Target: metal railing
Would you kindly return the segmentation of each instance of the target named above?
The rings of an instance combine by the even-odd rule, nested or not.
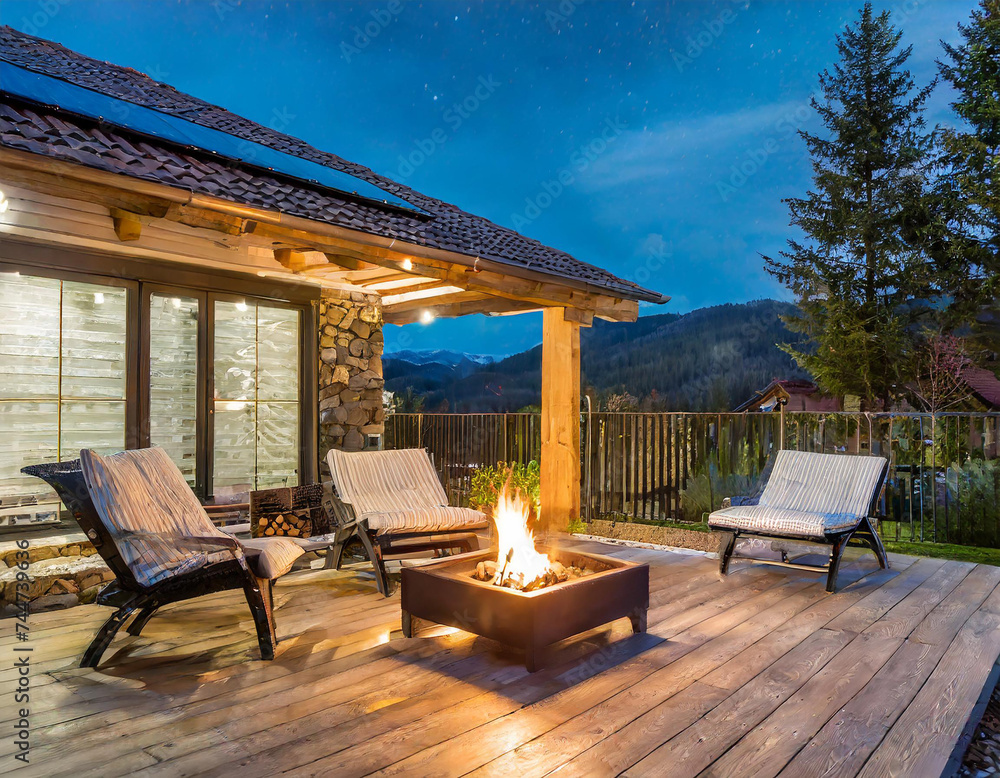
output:
[[[835,453],[877,454],[890,459],[890,472],[882,503],[884,516],[883,533],[888,539],[918,542],[932,541],[1000,547],[1000,414],[840,413],[793,412],[758,414],[710,413],[594,413],[581,415],[582,504],[585,519],[613,517],[634,520],[699,521],[725,498],[753,490],[769,456],[780,448]],[[472,473],[481,465],[499,462],[526,462],[540,457],[541,427],[539,414],[394,414],[386,419],[385,445],[389,448],[427,447],[455,504],[467,504]]]

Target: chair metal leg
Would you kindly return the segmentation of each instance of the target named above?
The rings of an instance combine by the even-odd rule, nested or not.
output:
[[[386,597],[391,596],[388,577],[386,570],[381,546],[377,539],[373,537],[373,534],[365,530],[359,531],[359,536],[368,553],[370,559],[373,565],[378,591]]]
[[[852,533],[847,533],[833,538],[833,546],[830,558],[826,591],[830,593],[835,593],[836,587],[836,581],[842,556],[850,538]]]
[[[734,551],[737,538],[737,533],[733,532],[721,532],[719,552],[720,562],[720,574],[724,576],[728,574],[729,565]]]
[[[866,518],[861,524],[855,534],[855,538],[859,537],[867,543],[875,555],[879,563],[881,569],[889,569],[890,565],[883,543],[871,519]]]
[[[134,636],[139,636],[147,623],[159,608],[158,604],[147,604],[141,608],[139,612],[131,622],[127,629],[128,634]]]
[[[270,580],[257,578],[248,572],[244,585],[244,590],[251,613],[255,623],[261,656],[265,660],[273,660],[275,653],[275,649],[278,642],[276,634],[273,612],[272,586]]]
[[[340,569],[342,562],[343,551],[346,544],[345,542],[340,542],[328,547],[324,564],[324,569]]]
[[[125,624],[133,612],[144,605],[145,597],[138,597],[120,606],[108,620],[102,626],[82,657],[80,667],[96,668],[105,652],[120,628]]]

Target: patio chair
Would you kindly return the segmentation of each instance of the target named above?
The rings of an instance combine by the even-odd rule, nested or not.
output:
[[[487,515],[473,509],[449,506],[447,497],[426,449],[403,449],[402,450],[349,452],[330,450],[327,459],[332,478],[334,516],[339,525],[340,542],[332,552],[335,566],[339,568],[344,547],[355,534],[361,540],[373,565],[379,591],[387,597],[391,592],[385,565],[385,556],[403,556],[431,550],[438,551],[453,549],[465,552],[479,549],[478,537],[475,530],[488,527]]]
[[[744,558],[767,564],[775,564],[800,569],[827,571],[827,592],[834,592],[842,554],[849,541],[854,541],[867,546],[873,551],[881,568],[886,569],[889,564],[877,527],[876,507],[888,471],[888,461],[882,457],[824,454],[795,451],[779,451],[770,475],[761,495],[751,498],[733,498],[730,504],[709,515],[708,526],[722,533],[720,545],[720,572],[726,576],[738,538],[745,535],[827,544],[832,546],[828,564],[814,565],[789,561],[784,549],[781,561]]]
[[[243,589],[254,620],[262,659],[273,659],[277,641],[273,613],[272,581],[289,570],[303,549],[284,539],[238,541],[217,529],[165,451],[154,447],[102,457],[89,450],[81,451],[81,460],[23,467],[22,472],[41,478],[51,485],[117,578],[98,594],[96,603],[116,608],[83,655],[80,667],[96,667],[118,630],[137,612],[127,631],[136,637],[156,611],[164,605],[223,590]]]

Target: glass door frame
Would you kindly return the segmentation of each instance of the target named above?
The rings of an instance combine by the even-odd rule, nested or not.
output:
[[[14,272],[48,278],[127,288],[125,443],[127,450],[145,446],[149,440],[149,368],[148,351],[148,311],[149,292],[166,290],[205,301],[199,308],[199,347],[204,342],[198,369],[205,379],[197,381],[204,401],[199,403],[199,414],[205,414],[198,435],[198,457],[206,461],[198,468],[204,482],[201,497],[211,494],[212,425],[207,422],[214,404],[214,381],[212,332],[215,299],[250,299],[300,311],[299,378],[299,483],[318,483],[319,474],[318,446],[319,418],[318,399],[319,319],[318,312],[319,286],[287,280],[250,278],[245,271],[221,269],[216,271],[163,260],[145,260],[126,255],[113,255],[72,247],[27,243],[0,236],[0,272]]]
[[[26,266],[10,262],[0,258],[0,273],[15,273],[50,279],[126,289],[125,391],[123,400],[125,407],[125,420],[124,441],[126,449],[141,448],[139,394],[140,377],[137,368],[139,361],[140,335],[133,323],[139,319],[139,282],[133,280],[69,271],[55,270],[50,268]],[[62,386],[60,381],[56,402],[62,404]],[[61,453],[62,445],[60,433],[57,445]],[[60,329],[62,324],[60,312]]]
[[[310,462],[317,460],[318,433],[318,313],[313,305],[308,307],[288,301],[248,294],[214,292],[207,294],[207,324],[206,379],[203,383],[206,388],[206,410],[209,416],[214,417],[215,403],[214,339],[215,329],[215,302],[244,302],[249,300],[272,307],[299,311],[299,358],[298,362],[299,446],[298,484],[316,483],[318,479],[315,472],[310,472]],[[207,456],[211,459],[214,452],[214,438],[215,426],[214,422],[207,425]],[[209,476],[207,485],[210,490],[214,486]],[[210,464],[208,472],[214,474]],[[315,350],[309,351],[310,343]]]

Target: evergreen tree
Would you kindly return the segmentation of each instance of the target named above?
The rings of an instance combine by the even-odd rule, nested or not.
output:
[[[917,91],[906,65],[912,47],[900,47],[901,35],[892,25],[887,11],[876,16],[867,2],[858,21],[837,36],[839,62],[819,75],[821,96],[811,100],[826,130],[825,137],[800,131],[812,158],[813,188],[804,198],[788,199],[791,225],[802,230],[805,240],[788,240],[789,248],[777,258],[765,257],[766,269],[797,295],[800,313],[787,319],[791,329],[806,335],[810,347],[784,347],[827,393],[859,395],[873,405],[888,405],[905,383],[915,324],[925,313],[932,281],[920,244],[909,227],[913,212],[922,209],[932,141],[924,128],[923,107],[933,84]]]
[[[931,199],[931,234],[934,239],[933,260],[950,303],[946,324],[954,327],[981,319],[998,318],[997,294],[1000,290],[1000,0],[983,0],[967,25],[959,25],[962,41],[956,46],[943,43],[947,61],[939,63],[942,76],[954,87],[958,95],[952,106],[964,126],[960,128],[943,128],[940,134],[941,162],[943,167]],[[983,316],[984,308],[994,308],[994,316]],[[1000,346],[995,342],[988,345],[990,351],[1000,351]]]

